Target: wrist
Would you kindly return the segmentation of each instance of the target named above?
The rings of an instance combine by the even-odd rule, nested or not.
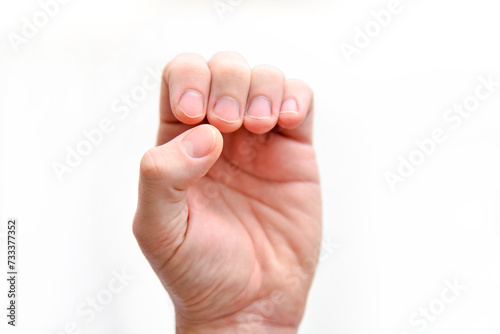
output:
[[[176,334],[254,334],[252,333],[265,334],[269,333],[276,334],[298,334],[298,327],[294,325],[277,324],[269,322],[265,322],[258,316],[256,314],[253,320],[243,322],[220,320],[205,322],[194,323],[186,321],[178,316],[176,318]]]
[[[254,334],[252,333],[265,334],[269,333],[276,334],[298,334],[298,328],[288,327],[283,327],[271,325],[259,324],[239,324],[231,326],[220,327],[208,325],[209,324],[192,326],[190,325],[176,324],[176,334]]]

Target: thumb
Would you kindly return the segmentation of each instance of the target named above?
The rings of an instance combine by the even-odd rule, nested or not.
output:
[[[205,123],[181,134],[167,143],[149,150],[142,158],[140,168],[139,193],[138,205],[133,226],[135,236],[144,252],[149,253],[148,249],[157,249],[164,254],[170,250],[174,250],[181,243],[187,227],[188,208],[186,198],[188,188],[202,178],[209,170],[220,156],[223,144],[222,134],[214,127]],[[160,243],[168,246],[169,249],[161,249]]]

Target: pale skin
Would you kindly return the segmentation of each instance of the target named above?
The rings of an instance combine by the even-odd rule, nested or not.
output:
[[[175,304],[177,333],[296,333],[304,313],[307,297],[317,264],[321,239],[321,202],[319,176],[312,140],[313,93],[309,86],[297,79],[288,79],[275,67],[262,65],[251,68],[240,54],[222,51],[207,61],[197,54],[182,54],[174,58],[163,71],[160,107],[160,123],[157,146],[146,153],[141,161],[138,205],[133,225],[133,231],[144,254]]]

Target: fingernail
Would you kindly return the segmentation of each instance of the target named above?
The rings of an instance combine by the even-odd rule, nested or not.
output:
[[[253,99],[247,111],[247,115],[253,118],[260,119],[267,119],[271,117],[271,106],[270,101],[266,97],[260,96]]]
[[[240,108],[238,102],[234,99],[230,97],[221,97],[216,103],[214,110],[214,115],[223,121],[229,123],[233,123],[237,122],[240,118]]]
[[[178,110],[186,116],[190,118],[195,118],[199,117],[203,114],[204,110],[204,105],[203,98],[201,94],[197,92],[192,90],[187,90],[181,97],[178,104]]]
[[[182,141],[184,147],[186,152],[190,157],[195,158],[201,158],[206,156],[213,151],[215,144],[216,139],[216,135],[212,127],[208,126],[200,126],[188,134]]]
[[[292,98],[291,98],[283,101],[281,106],[280,113],[298,113],[298,106],[296,100]]]

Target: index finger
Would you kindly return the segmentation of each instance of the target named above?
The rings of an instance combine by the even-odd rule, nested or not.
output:
[[[200,55],[189,53],[185,53],[177,56],[171,61],[168,64],[163,71],[160,96],[160,126],[158,138],[159,144],[162,144],[194,125],[203,121],[206,115],[206,111],[211,79],[211,74],[206,61]]]

